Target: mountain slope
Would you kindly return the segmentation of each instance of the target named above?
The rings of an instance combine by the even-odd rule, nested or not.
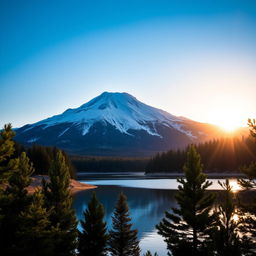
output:
[[[177,117],[159,109],[146,105],[127,93],[111,93],[106,92],[75,109],[69,109],[61,114],[41,121],[34,124],[26,125],[16,130],[17,134],[16,139],[26,145],[30,145],[34,143],[39,144],[57,146],[72,154],[107,155],[125,155],[129,156],[146,155],[151,155],[156,152],[176,148],[183,147],[190,143],[203,141],[220,135],[220,130],[216,127],[212,125],[197,122],[181,117]]]

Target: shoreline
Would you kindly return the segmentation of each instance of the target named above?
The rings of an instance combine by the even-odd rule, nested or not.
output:
[[[203,173],[207,175],[207,178],[246,178],[246,176],[244,174],[240,173]],[[145,177],[150,177],[167,178],[173,178],[184,177],[184,173],[177,173],[179,172],[173,173],[166,173],[162,172],[164,173],[145,173]]]
[[[184,177],[184,173],[182,172],[154,172],[150,173],[136,172],[121,172],[117,173],[109,172],[78,172],[77,175],[79,181],[93,178],[100,179],[130,179],[128,178],[137,179],[143,179],[158,178],[167,179],[169,178],[176,179],[179,177]],[[246,177],[243,173],[229,172],[225,172],[221,173],[217,172],[212,172],[210,173],[204,173],[206,174],[208,178],[246,178]]]
[[[71,193],[71,195],[73,195],[78,192],[86,190],[93,189],[97,188],[97,186],[79,182],[79,181],[72,179],[70,179],[70,184],[69,188]],[[43,178],[47,181],[49,181],[49,177],[46,175],[37,175],[31,177],[32,181],[30,185],[27,188],[28,193],[30,194],[34,193],[37,189],[41,189],[42,187],[41,183]]]

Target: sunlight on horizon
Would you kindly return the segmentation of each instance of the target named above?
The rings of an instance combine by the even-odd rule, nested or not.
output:
[[[209,112],[209,119],[213,121],[210,122],[218,126],[227,132],[233,132],[237,129],[248,126],[247,125],[247,121],[249,117],[247,113],[241,109],[241,106],[237,106],[234,102],[231,106],[231,104],[226,104],[229,106],[220,106],[213,110]]]

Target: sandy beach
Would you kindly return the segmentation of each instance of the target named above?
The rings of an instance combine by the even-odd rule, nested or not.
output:
[[[71,194],[74,194],[80,191],[91,189],[93,189],[97,187],[97,186],[87,184],[79,182],[79,181],[72,179],[71,178],[70,186]],[[43,178],[47,181],[49,181],[49,177],[46,175],[35,175],[37,176],[33,176],[32,179],[31,185],[27,188],[28,192],[31,193],[35,192],[36,189],[41,189],[41,182]]]

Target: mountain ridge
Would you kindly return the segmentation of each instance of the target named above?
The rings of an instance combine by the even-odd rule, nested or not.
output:
[[[133,96],[127,93],[113,93],[105,92],[77,108],[67,109],[61,114],[50,117],[35,123],[26,125],[16,130],[17,134],[16,139],[22,143],[28,146],[35,143],[52,146],[57,146],[72,154],[86,154],[93,152],[97,155],[122,154],[129,149],[134,154],[144,154],[143,150],[147,155],[151,155],[156,152],[163,151],[173,148],[177,149],[185,146],[190,143],[196,143],[212,138],[220,133],[220,129],[213,125],[198,122],[182,117],[178,117],[160,109],[152,107],[138,100]]]

